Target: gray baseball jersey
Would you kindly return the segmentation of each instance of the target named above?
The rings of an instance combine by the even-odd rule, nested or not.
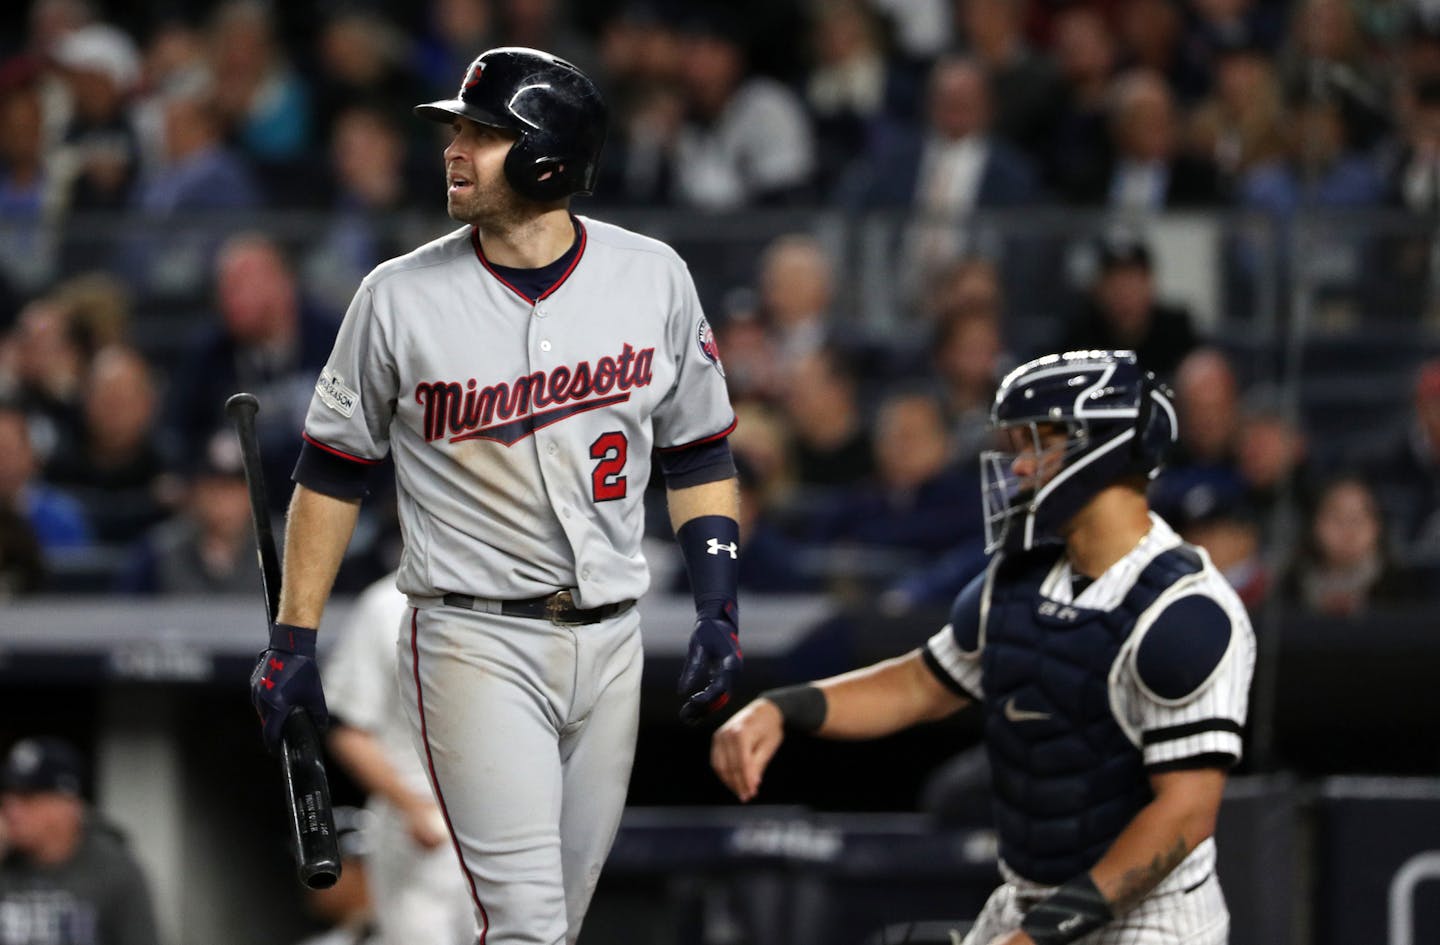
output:
[[[726,435],[735,423],[717,353],[688,271],[670,247],[613,225],[581,218],[581,247],[572,269],[534,303],[508,284],[482,257],[475,231],[468,225],[377,268],[365,279],[350,306],[310,406],[304,435],[312,445],[366,463],[394,452],[404,549],[397,586],[414,598],[456,592],[497,599],[524,599],[571,587],[578,605],[588,608],[641,596],[649,576],[640,548],[644,522],[642,497],[650,472],[651,450],[681,447]]]

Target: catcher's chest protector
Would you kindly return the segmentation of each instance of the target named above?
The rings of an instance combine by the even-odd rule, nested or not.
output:
[[[1002,860],[1022,876],[1039,883],[1058,884],[1093,866],[1118,834],[1152,797],[1140,750],[1118,725],[1112,710],[1109,677],[1120,650],[1142,615],[1176,580],[1200,570],[1201,560],[1183,547],[1161,553],[1143,570],[1118,608],[1105,612],[1047,600],[1039,589],[1064,550],[1051,546],[1003,560],[995,577],[983,632],[984,734],[992,769],[996,820]]]

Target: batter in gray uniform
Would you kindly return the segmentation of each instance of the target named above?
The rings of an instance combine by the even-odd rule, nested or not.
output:
[[[503,48],[486,51],[468,67],[457,97],[415,110],[452,128],[444,159],[449,215],[465,226],[371,272],[355,294],[309,409],[290,511],[279,622],[252,678],[252,695],[273,748],[286,713],[300,706],[324,718],[324,701],[313,659],[315,630],[356,519],[367,468],[392,453],[405,546],[396,581],[411,603],[399,637],[399,681],[414,740],[441,807],[473,901],[481,944],[574,943],[623,807],[637,730],[641,647],[636,601],[650,581],[640,547],[652,449],[660,454],[672,521],[690,574],[698,611],[681,687],[684,719],[694,720],[726,703],[742,662],[736,630],[737,492],[726,438],[734,425],[719,356],[685,265],[665,244],[569,212],[569,196],[590,191],[604,134],[605,108],[591,81],[568,63],[533,49]]]

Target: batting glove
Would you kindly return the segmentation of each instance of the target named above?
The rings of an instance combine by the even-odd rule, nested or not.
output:
[[[740,674],[743,663],[743,653],[739,644],[736,626],[733,620],[734,603],[727,602],[720,616],[698,616],[690,641],[686,662],[679,680],[678,693],[689,697],[680,710],[680,719],[688,724],[693,724],[727,704]]]
[[[290,713],[297,709],[307,711],[318,730],[324,731],[328,724],[328,714],[316,661],[317,630],[276,623],[272,626],[269,648],[262,652],[250,677],[251,699],[261,720],[264,742],[271,753],[278,753],[284,724]]]

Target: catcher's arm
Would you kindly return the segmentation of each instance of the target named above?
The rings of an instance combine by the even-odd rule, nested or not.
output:
[[[892,734],[918,723],[943,718],[968,704],[968,700],[952,693],[933,674],[918,651],[811,684],[817,692],[806,693],[805,713],[811,716],[818,705],[818,718],[796,719],[794,711],[788,712],[790,725],[832,739],[870,739]],[[712,740],[711,763],[719,778],[744,802],[756,795],[764,770],[782,741],[788,717],[782,706],[794,697],[782,691],[757,698],[718,729]]]

